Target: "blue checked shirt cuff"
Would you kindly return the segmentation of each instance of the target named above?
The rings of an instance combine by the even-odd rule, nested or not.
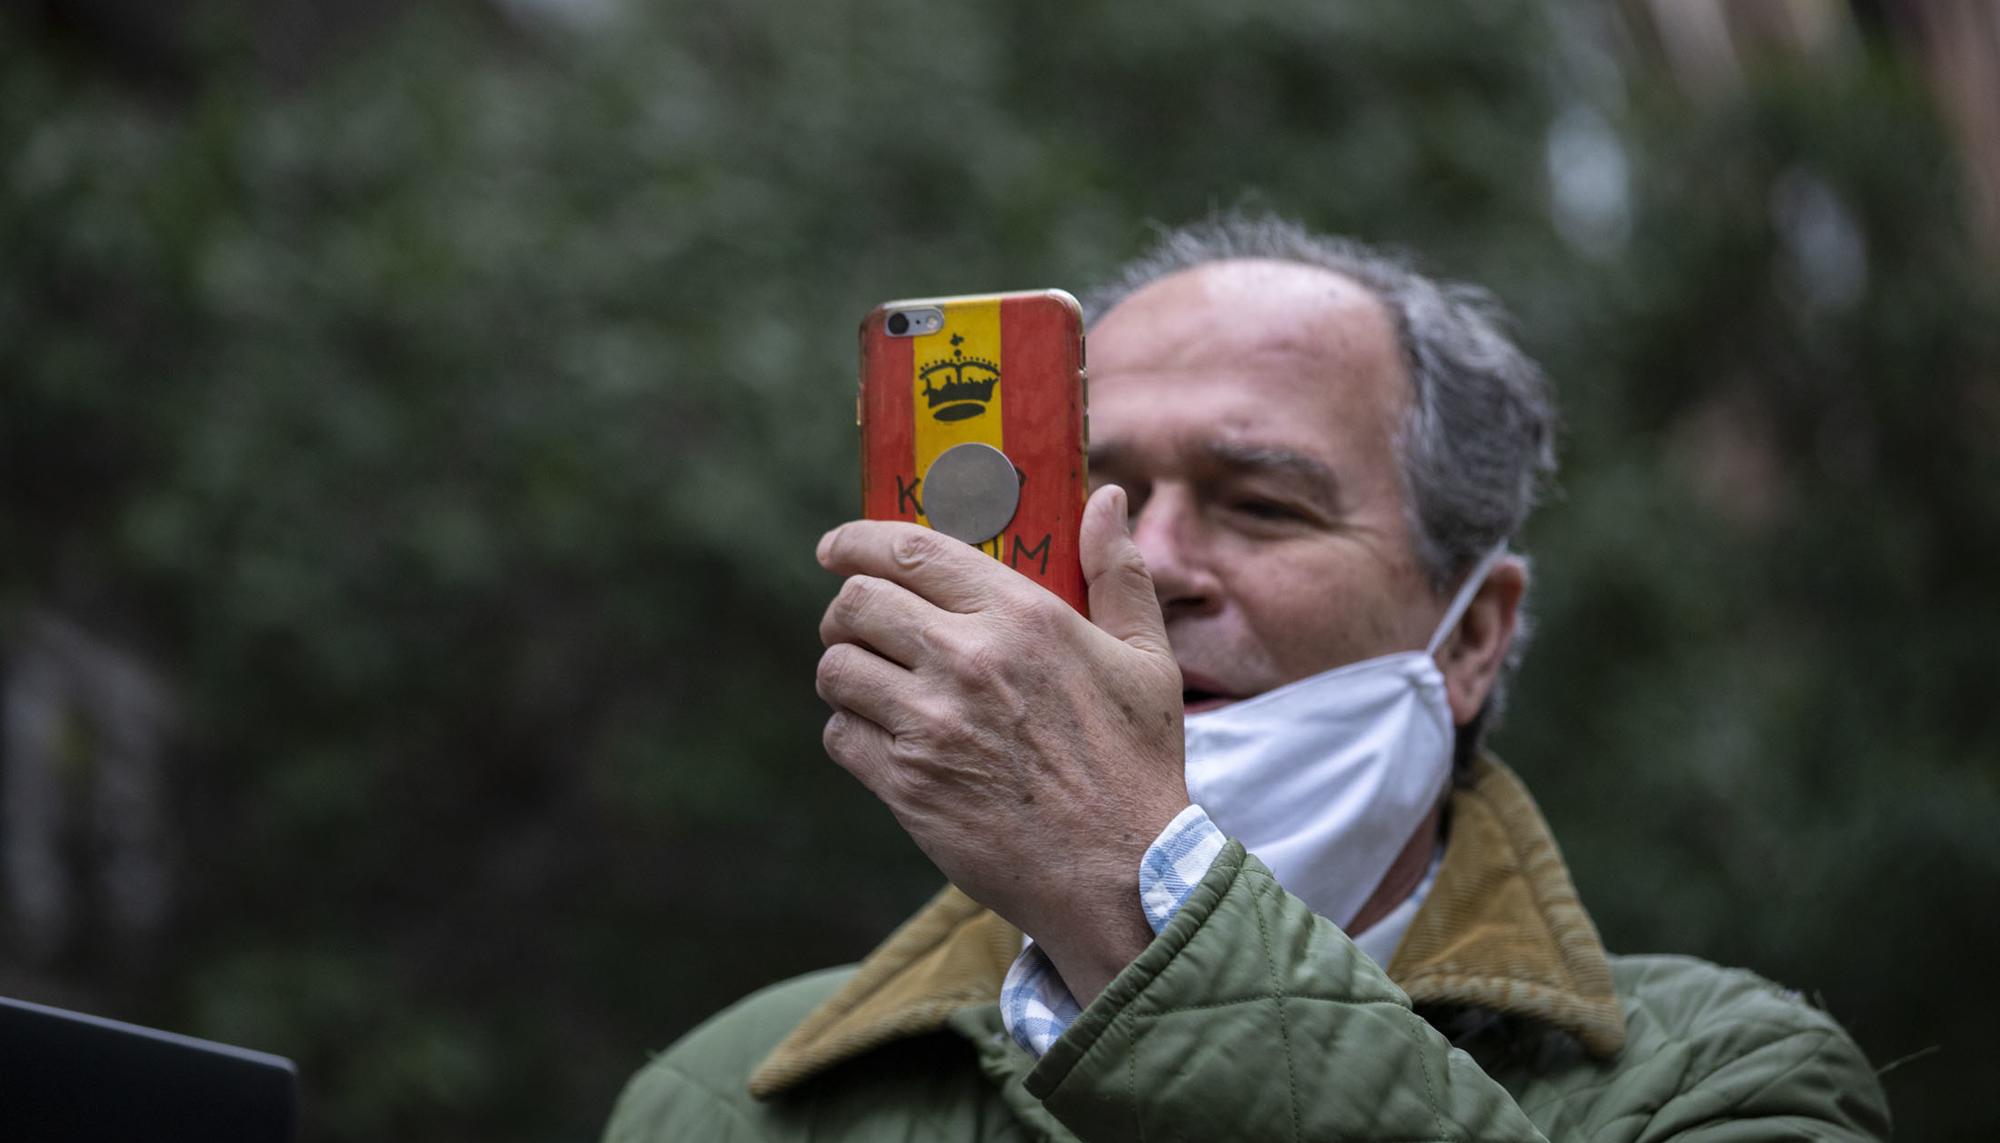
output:
[[[1138,874],[1142,910],[1155,934],[1163,931],[1211,867],[1227,839],[1199,806],[1189,805],[1166,826],[1143,855]],[[1046,954],[1030,940],[1011,965],[1002,984],[1000,1002],[1003,1025],[1023,1048],[1037,1057],[1043,1056],[1082,1011]]]

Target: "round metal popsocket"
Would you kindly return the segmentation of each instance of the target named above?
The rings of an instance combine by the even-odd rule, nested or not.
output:
[[[979,544],[999,534],[1013,518],[1020,500],[1020,476],[1003,452],[985,443],[965,442],[947,449],[936,458],[923,478],[923,507],[931,527],[970,544]]]

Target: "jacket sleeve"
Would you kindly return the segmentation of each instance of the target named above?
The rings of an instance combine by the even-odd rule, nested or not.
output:
[[[1414,1140],[1475,1139],[1497,1143],[1543,1138],[1505,1090],[1412,1011],[1405,995],[1337,929],[1278,886],[1264,866],[1232,841],[1164,932],[1083,1013],[1028,1076],[1027,1087],[1064,1125],[1088,1143],[1149,1139]]]

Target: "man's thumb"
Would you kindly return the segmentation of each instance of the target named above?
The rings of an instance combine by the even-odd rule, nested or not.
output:
[[[1091,619],[1099,628],[1129,644],[1157,655],[1172,656],[1153,580],[1127,527],[1128,500],[1124,489],[1109,484],[1093,494],[1085,505],[1080,532],[1080,557],[1088,592]]]

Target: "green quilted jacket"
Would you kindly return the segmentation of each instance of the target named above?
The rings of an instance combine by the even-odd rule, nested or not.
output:
[[[1887,1139],[1890,1124],[1883,1094],[1863,1054],[1829,1016],[1755,975],[1677,956],[1608,957],[1538,812],[1512,773],[1488,758],[1451,800],[1447,848],[1433,889],[1384,973],[1333,926],[1279,887],[1263,865],[1232,842],[1166,930],[1103,992],[1039,1062],[1004,1033],[994,999],[1020,933],[949,888],[858,966],[802,977],[758,993],[705,1023],[638,1072],[613,1110],[606,1143],[818,1140],[1679,1140],[1687,1142]]]

